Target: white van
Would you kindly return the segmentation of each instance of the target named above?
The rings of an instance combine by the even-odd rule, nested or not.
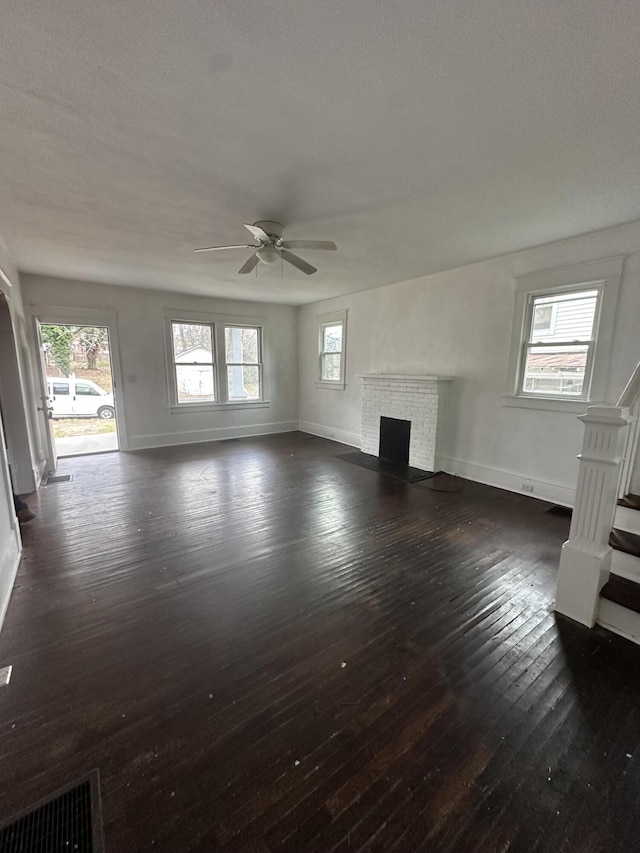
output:
[[[71,378],[57,378],[47,377],[49,404],[54,418],[71,417],[96,417],[108,419],[115,417],[115,407],[113,395],[107,392],[95,383],[90,380]]]

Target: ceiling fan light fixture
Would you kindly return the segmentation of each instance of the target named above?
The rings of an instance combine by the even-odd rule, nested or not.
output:
[[[260,249],[255,253],[261,262],[267,265],[272,265],[277,263],[280,259],[280,253],[276,249],[271,246],[267,246]]]

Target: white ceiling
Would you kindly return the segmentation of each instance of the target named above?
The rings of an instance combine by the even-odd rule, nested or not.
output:
[[[3,3],[0,31],[0,231],[20,270],[101,281],[296,304],[407,279],[536,244],[640,218],[640,3],[633,0],[310,0],[35,0]],[[258,277],[236,275],[249,251],[192,255],[194,246],[247,241],[242,223],[265,218],[281,219],[289,238],[330,239],[339,245],[338,253],[299,252],[320,269],[310,278],[296,270],[260,267]]]

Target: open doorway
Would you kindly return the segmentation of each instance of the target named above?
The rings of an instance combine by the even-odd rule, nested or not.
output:
[[[40,323],[39,327],[46,378],[48,409],[57,456],[62,457],[119,450],[109,329],[105,326]]]

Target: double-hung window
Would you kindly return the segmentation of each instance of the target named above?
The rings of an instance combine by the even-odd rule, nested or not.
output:
[[[344,389],[345,385],[346,320],[346,311],[323,316],[318,318],[319,342],[319,372],[316,384],[321,387]]]
[[[526,333],[524,337],[519,386],[520,393],[553,397],[567,397],[577,399],[587,399],[590,383],[598,315],[601,296],[600,290],[588,288],[560,293],[529,296],[526,324]]]
[[[624,258],[614,257],[525,275],[516,280],[516,286],[509,371],[510,392],[503,396],[504,405],[572,412],[583,411],[585,402],[604,401],[607,396],[608,367],[612,342],[618,291]]]
[[[177,405],[217,401],[216,392],[214,350],[214,324],[172,321],[171,326],[172,332],[173,364]]]
[[[248,400],[260,400],[262,396],[262,378],[261,333],[260,327],[249,327],[232,325],[224,327],[225,343],[225,356],[227,372],[227,389],[229,401]]]
[[[165,312],[170,407],[172,411],[180,411],[223,407],[231,404],[248,405],[265,403],[263,367],[263,326],[258,323],[229,322],[218,318],[198,319],[191,316],[176,318]]]

